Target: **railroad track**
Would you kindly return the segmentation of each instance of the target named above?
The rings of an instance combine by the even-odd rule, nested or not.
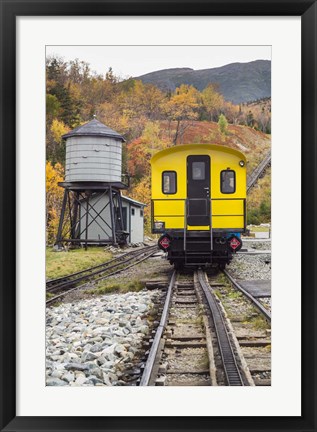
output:
[[[217,289],[217,295],[220,299],[226,315],[230,318],[230,325],[235,336],[238,342],[249,372],[255,385],[258,386],[271,386],[271,313],[265,308],[269,305],[263,305],[260,303],[263,299],[256,299],[239,284],[228,272],[224,271],[223,276],[218,278],[220,283]]]
[[[252,303],[259,311],[270,324],[271,322],[271,314],[269,310],[256,298],[253,296],[242,287],[237,280],[235,280],[232,276],[227,270],[222,270],[225,275],[230,281],[234,287],[240,291],[243,295],[249,299]]]
[[[53,303],[67,294],[73,291],[84,287],[91,283],[96,283],[142,262],[157,252],[157,246],[155,245],[132,251],[99,265],[91,267],[85,270],[78,272],[59,278],[52,280],[46,282],[46,293],[59,293],[51,298],[47,299],[46,306]]]
[[[229,333],[227,323],[213,290],[216,283],[209,284],[205,271],[199,270],[192,274],[181,274],[174,271],[168,287],[161,319],[156,331],[140,381],[139,386],[146,386],[163,385],[170,386],[212,386],[223,385],[236,386],[253,385],[251,376],[247,370],[244,360],[240,355],[239,347],[233,336]]]

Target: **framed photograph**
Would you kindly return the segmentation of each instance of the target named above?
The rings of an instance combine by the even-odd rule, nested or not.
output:
[[[288,1],[195,2],[45,1],[40,2],[1,0],[1,271],[0,427],[4,431],[114,430],[316,431],[316,384],[314,368],[316,361],[316,109],[316,2]],[[208,369],[201,353],[192,380],[186,360],[164,377],[164,367],[180,358],[181,344],[200,349],[215,342],[188,337],[193,328],[189,308],[176,325],[182,324],[183,335],[171,332],[155,384],[146,379],[148,364],[134,359],[141,333],[150,359],[156,342],[143,318],[159,295],[143,289],[152,285],[147,263],[129,278],[132,295],[113,297],[103,308],[102,295],[120,291],[120,280],[100,286],[91,295],[86,288],[60,305],[56,299],[65,295],[54,283],[65,284],[65,275],[82,269],[70,267],[69,250],[80,245],[83,252],[96,244],[103,247],[92,258],[95,270],[104,259],[104,247],[110,264],[115,265],[117,244],[132,246],[127,253],[138,254],[137,245],[150,234],[171,263],[163,261],[152,271],[156,276],[172,263],[177,271],[184,266],[176,245],[181,237],[182,247],[195,238],[199,229],[199,245],[211,238],[212,262],[223,268],[241,247],[241,235],[272,236],[272,254],[261,244],[253,248],[264,268],[258,289],[267,292],[256,297],[270,308],[271,289],[267,279],[272,279],[272,328],[252,312],[236,310],[235,295],[218,280],[209,278],[206,297],[229,298],[227,313],[230,338],[242,352],[240,386],[228,375],[223,354],[218,354],[224,365],[221,373],[214,370],[208,350]],[[250,262],[236,259],[236,266],[246,280],[256,278]],[[179,293],[176,301],[186,309],[192,300]],[[255,324],[252,338],[244,335],[248,319]],[[186,265],[199,258],[184,247]],[[53,294],[45,292],[45,281],[52,279]],[[246,179],[250,192],[247,197],[239,182]],[[133,176],[129,183],[121,177],[125,169]],[[176,216],[166,205],[167,200],[178,211]],[[183,219],[182,236],[178,233],[180,214]],[[181,197],[186,182],[186,206]],[[53,308],[45,308],[45,302],[56,302]],[[166,325],[159,322],[157,333]],[[255,193],[250,190],[259,179]],[[155,279],[155,289],[163,282]]]

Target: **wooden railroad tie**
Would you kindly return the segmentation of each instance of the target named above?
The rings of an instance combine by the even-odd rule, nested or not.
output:
[[[243,347],[263,347],[267,346],[271,344],[271,341],[269,340],[263,340],[260,339],[256,340],[239,340],[239,345]]]

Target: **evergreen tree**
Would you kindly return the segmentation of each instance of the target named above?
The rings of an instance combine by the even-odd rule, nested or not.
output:
[[[226,118],[222,113],[219,117],[218,124],[219,132],[220,130],[221,134],[225,135],[227,134],[228,122]]]

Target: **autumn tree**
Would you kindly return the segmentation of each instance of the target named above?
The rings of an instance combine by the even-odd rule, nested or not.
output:
[[[138,138],[130,142],[127,147],[128,155],[128,162],[127,164],[128,172],[133,178],[133,184],[135,184],[142,179],[142,177],[150,175],[150,159],[154,153],[167,147],[169,145],[168,141],[160,136],[159,124],[152,122],[147,122],[141,137]]]
[[[109,67],[108,70],[105,75],[105,81],[110,82],[112,84],[116,84],[119,80],[119,78],[115,75],[113,70],[112,67]]]
[[[64,163],[65,157],[65,143],[62,139],[62,135],[66,134],[70,129],[61,121],[54,119],[51,124],[47,130],[46,134],[47,134],[46,138],[47,144],[47,159],[51,161],[54,164],[58,162]]]
[[[147,205],[144,209],[144,228],[146,234],[150,234],[151,230],[151,182],[150,175],[146,175],[146,176],[142,178],[140,182],[138,182],[135,186],[131,188],[130,193],[131,197],[136,200]]]
[[[240,107],[230,102],[225,102],[225,103],[222,109],[223,113],[230,124],[237,124],[240,116],[241,114]]]
[[[68,68],[68,64],[60,57],[55,57],[49,56],[46,60],[46,76],[47,80],[55,83],[56,84],[65,85],[67,81],[68,77],[67,68]]]
[[[79,100],[72,97],[71,90],[71,84],[69,83],[65,86],[58,83],[50,89],[50,94],[56,97],[59,102],[60,106],[60,110],[58,118],[64,122],[67,125],[72,128],[80,124],[80,110],[82,102]]]
[[[53,166],[49,161],[46,164],[46,228],[47,226],[46,235],[46,243],[52,244],[56,237],[60,214],[64,189],[58,186],[58,182],[62,182],[64,175],[64,170],[61,164],[58,163]]]
[[[83,84],[90,81],[92,73],[91,72],[89,63],[88,63],[84,61],[80,61],[77,57],[75,60],[71,60],[69,61],[68,70],[68,80],[76,84]]]
[[[255,123],[254,116],[251,110],[250,109],[246,116],[246,125],[252,127],[253,127]]]
[[[143,113],[148,119],[153,120],[160,118],[162,110],[161,111],[161,106],[165,98],[165,97],[161,90],[155,86],[151,84],[145,84],[143,88],[142,94],[140,95],[141,99],[141,104],[143,111]]]
[[[223,97],[218,91],[218,89],[216,85],[210,83],[202,92],[201,94],[203,103],[205,109],[208,114],[209,118],[210,121],[215,120],[217,120],[218,116],[220,112],[224,106],[225,102]]]
[[[184,121],[194,120],[198,118],[198,113],[200,94],[197,89],[192,86],[182,84],[180,87],[176,88],[175,93],[171,97],[169,101],[163,104],[163,108],[169,120],[176,121],[176,128],[173,140],[173,144],[176,145],[178,138],[183,135],[184,131],[191,124]]]

